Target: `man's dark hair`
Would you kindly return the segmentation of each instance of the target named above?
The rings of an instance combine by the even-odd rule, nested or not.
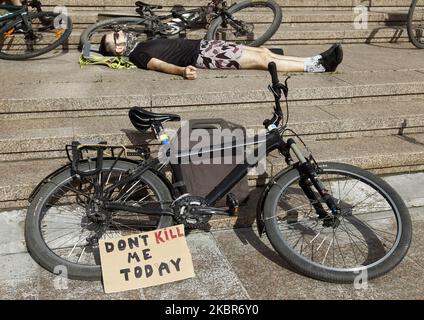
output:
[[[106,45],[106,36],[108,35],[103,35],[103,37],[101,39],[99,49],[99,53],[105,56],[109,56],[112,54],[107,50]]]

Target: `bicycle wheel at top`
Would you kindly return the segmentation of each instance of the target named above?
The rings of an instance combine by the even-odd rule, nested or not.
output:
[[[100,186],[104,190],[109,186],[123,179],[128,175],[128,171],[135,168],[136,164],[125,161],[118,161],[115,165],[113,160],[104,160],[102,173],[92,177],[82,178],[71,174],[70,168],[49,179],[43,186],[34,198],[28,210],[25,227],[25,237],[28,249],[32,257],[43,267],[52,272],[59,266],[66,267],[67,276],[72,279],[89,280],[99,280],[101,276],[100,261],[98,246],[98,239],[106,239],[116,236],[142,232],[172,225],[172,217],[168,216],[146,215],[120,211],[110,211],[102,208],[96,200],[94,186]],[[160,179],[148,170],[139,179],[113,191],[107,199],[150,209],[165,207],[172,199],[168,189]],[[90,163],[81,164],[81,170],[89,170]]]
[[[267,41],[274,35],[280,26],[282,21],[282,12],[280,6],[275,2],[271,0],[265,1],[259,1],[245,0],[229,8],[227,12],[231,15],[231,19],[229,18],[224,22],[221,16],[211,22],[206,38],[209,40],[222,40],[229,41],[256,47],[263,45]]]
[[[408,15],[407,29],[409,38],[412,43],[418,48],[424,49],[424,0],[413,0],[410,7]]]
[[[143,24],[146,20],[142,18],[130,17],[120,17],[118,18],[108,19],[104,20],[92,25],[83,31],[80,37],[80,41],[79,45],[81,49],[85,43],[95,44],[95,45],[99,44],[103,36],[109,33],[116,31],[125,30],[123,31],[132,32],[136,36],[138,41],[147,41],[150,37],[147,30],[145,25]]]
[[[65,16],[58,13],[48,12],[32,12],[27,15],[31,28],[27,29],[20,17],[5,24],[0,30],[0,59],[15,60],[23,60],[39,56],[53,50],[66,41],[69,37],[72,31],[72,22],[69,16]]]
[[[321,165],[323,173],[319,174],[319,178],[338,205],[340,211],[336,219],[325,224],[323,218],[318,216],[315,207],[321,203],[324,209],[329,209],[316,192],[317,201],[310,201],[299,184],[300,178],[298,171],[294,169],[279,179],[271,189],[264,208],[264,220],[267,234],[272,245],[283,258],[298,271],[314,278],[332,282],[354,282],[357,277],[371,279],[384,274],[394,268],[406,254],[410,244],[412,233],[410,217],[407,208],[397,193],[380,178],[359,168],[343,164],[327,163]]]

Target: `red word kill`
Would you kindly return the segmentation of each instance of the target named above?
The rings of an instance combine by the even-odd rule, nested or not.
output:
[[[158,244],[164,243],[170,240],[175,239],[180,237],[184,237],[184,231],[182,231],[181,232],[180,227],[176,227],[175,230],[169,229],[171,230],[165,229],[167,228],[157,231],[154,233],[156,242]]]

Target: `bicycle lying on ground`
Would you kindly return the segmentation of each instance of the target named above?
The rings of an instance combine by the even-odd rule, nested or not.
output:
[[[273,36],[280,26],[282,19],[282,11],[278,4],[272,0],[262,1],[245,0],[230,6],[223,0],[213,0],[206,6],[187,10],[180,6],[174,6],[170,14],[158,16],[152,10],[162,9],[162,6],[146,4],[140,1],[136,1],[136,11],[141,17],[121,17],[104,20],[87,28],[80,36],[80,49],[87,43],[93,44],[98,43],[103,35],[112,31],[124,30],[136,34],[142,42],[157,37],[177,37],[189,29],[207,28],[206,40],[218,39],[241,43],[252,46],[259,46],[263,44]],[[263,23],[257,24],[259,18]]]
[[[253,151],[256,161],[238,163],[228,175],[205,197],[193,196],[182,191],[163,174],[168,167],[172,173],[170,147],[162,159],[151,156],[148,149],[134,147],[141,160],[135,161],[121,156],[127,152],[127,148],[99,143],[92,144],[75,142],[67,148],[70,163],[56,171],[42,181],[32,193],[25,223],[25,238],[30,254],[41,266],[53,272],[57,265],[66,266],[68,276],[73,279],[100,280],[101,274],[98,245],[99,239],[157,229],[177,223],[189,228],[205,227],[213,214],[230,216],[237,212],[237,202],[227,195],[227,207],[213,207],[256,165],[275,149],[288,166],[270,179],[257,203],[257,226],[260,237],[265,232],[274,248],[295,270],[313,278],[333,282],[354,282],[355,277],[365,274],[367,279],[378,277],[393,269],[405,256],[411,242],[412,228],[408,209],[396,191],[380,178],[358,167],[340,163],[317,163],[311,154],[305,156],[293,138],[285,139],[285,135],[294,133],[288,127],[287,78],[284,85],[278,81],[275,63],[271,62],[269,66],[273,84],[268,87],[275,97],[275,106],[272,118],[264,121],[266,135],[254,137]],[[151,113],[137,106],[130,109],[130,118],[135,127],[143,132],[151,128],[158,139],[166,146],[169,139],[163,128],[163,122],[180,120],[179,115]],[[206,150],[202,148],[202,153],[209,154],[239,147],[233,140],[229,145],[224,143]],[[175,155],[177,160],[195,155],[199,152],[183,150]],[[286,100],[287,114],[286,120],[279,103],[283,94]],[[95,152],[93,157],[84,158],[80,155],[85,151]]]
[[[408,14],[407,28],[409,40],[414,44],[417,48],[424,49],[424,0],[412,0]]]
[[[0,59],[15,60],[23,60],[39,56],[53,50],[66,41],[72,32],[72,22],[69,16],[59,13],[42,11],[41,2],[37,0],[23,0],[22,6],[4,5],[0,5],[0,9],[4,9],[8,12],[0,16]],[[29,8],[36,8],[35,12],[29,10]]]

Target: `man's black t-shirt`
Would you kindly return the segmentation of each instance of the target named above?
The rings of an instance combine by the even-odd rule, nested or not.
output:
[[[195,64],[200,51],[200,44],[201,40],[193,40],[176,38],[178,39],[155,39],[139,43],[134,49],[129,56],[130,61],[140,68],[147,69],[147,65],[150,60],[154,58],[179,66],[184,67]]]

